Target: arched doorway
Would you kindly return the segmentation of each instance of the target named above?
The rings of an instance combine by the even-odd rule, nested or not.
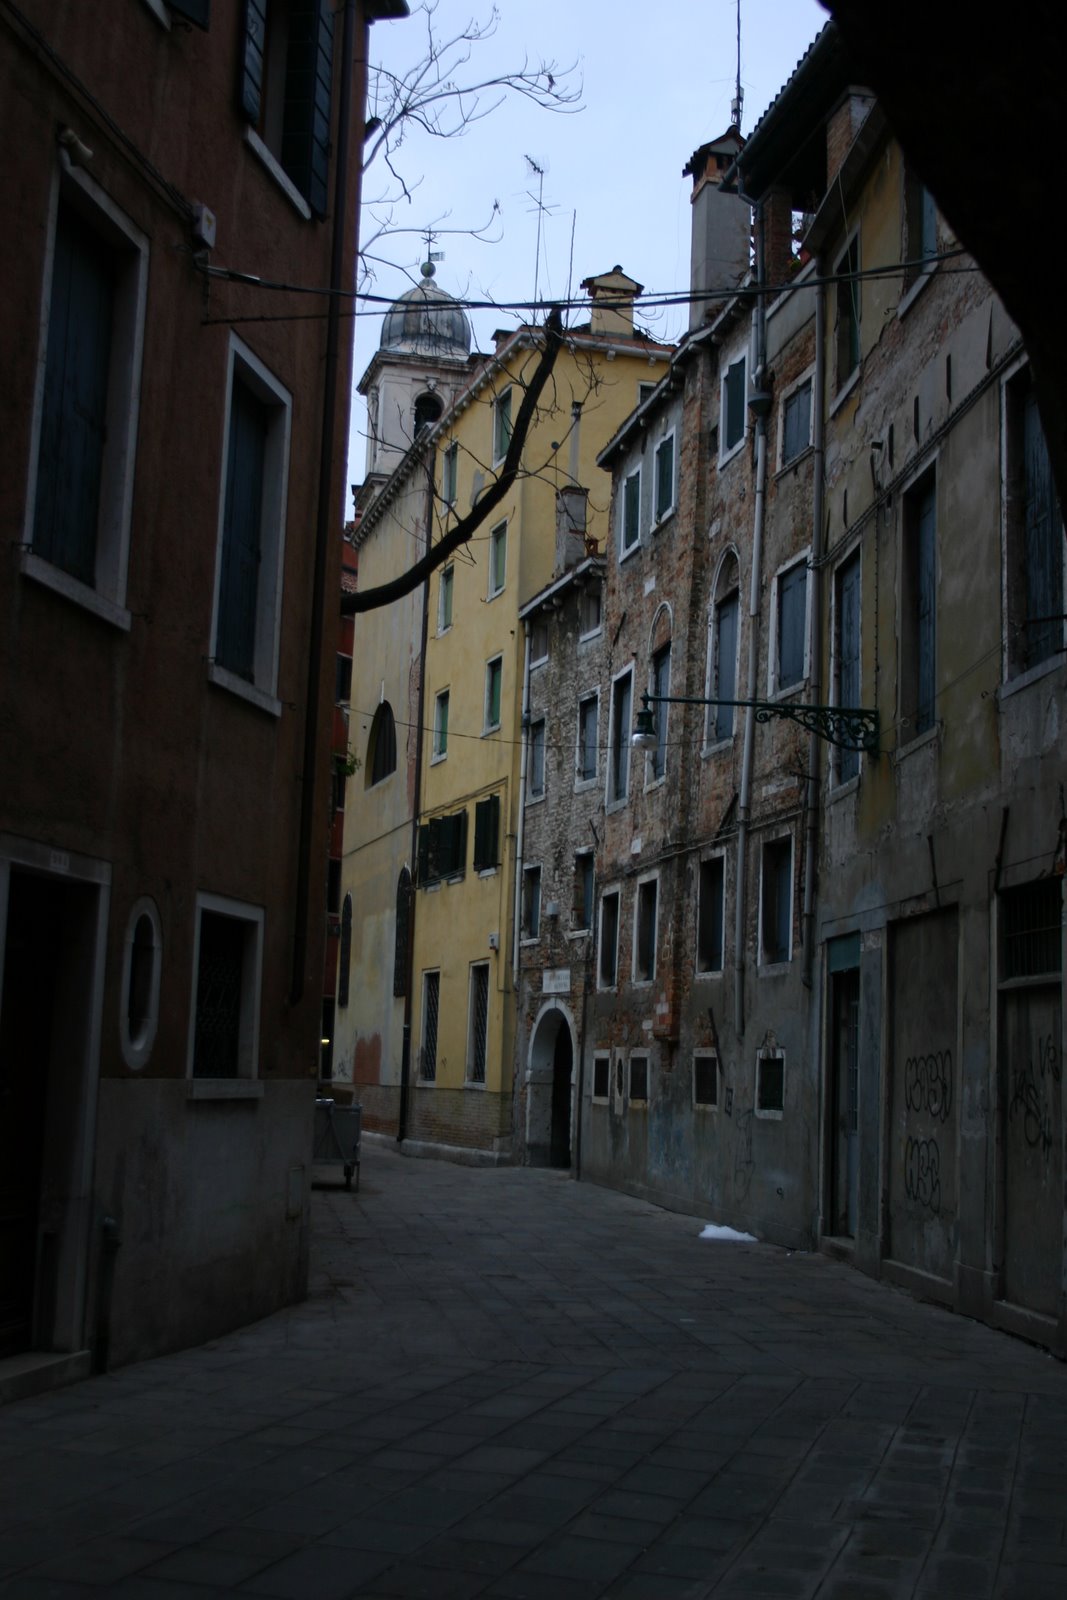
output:
[[[526,1157],[528,1164],[566,1169],[570,1167],[573,1132],[574,1043],[571,1019],[562,1007],[552,1004],[542,1012],[534,1026],[529,1053],[527,1079],[527,1119]]]

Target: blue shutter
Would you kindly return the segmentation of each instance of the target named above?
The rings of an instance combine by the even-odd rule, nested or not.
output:
[[[267,0],[245,0],[243,23],[238,54],[239,69],[238,104],[243,117],[254,126],[259,124],[261,112],[264,75]]]
[[[263,478],[267,427],[266,408],[235,378],[232,392],[221,571],[215,653],[218,663],[251,682],[254,677],[256,630],[259,581]]]
[[[727,702],[736,699],[736,659],[739,598],[736,593],[719,603],[716,614],[716,697]],[[714,737],[716,742],[732,737],[734,729],[734,706],[721,703],[715,706]]]
[[[799,563],[782,576],[779,582],[778,609],[778,654],[777,689],[781,690],[800,682],[804,676],[804,653],[806,610],[806,585],[807,569],[805,563]]]
[[[86,584],[94,584],[103,458],[106,440],[106,418],[115,282],[115,257],[105,242],[74,212],[61,203],[57,218],[38,464],[33,541],[35,552]]]
[[[326,215],[330,146],[330,116],[333,61],[333,14],[327,0],[290,0],[282,137],[280,163],[318,216]]]

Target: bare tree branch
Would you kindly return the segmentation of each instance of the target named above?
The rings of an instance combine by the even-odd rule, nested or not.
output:
[[[536,367],[527,385],[515,419],[507,451],[499,474],[487,487],[467,514],[401,576],[373,588],[341,596],[341,615],[355,615],[385,606],[410,593],[474,535],[509,492],[518,476],[527,436],[542,393],[550,377],[563,342],[562,314],[559,307],[553,307],[544,326],[545,343]]]

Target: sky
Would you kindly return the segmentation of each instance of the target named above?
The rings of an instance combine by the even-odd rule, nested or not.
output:
[[[699,145],[723,133],[730,124],[737,69],[737,0],[610,0],[500,0],[494,36],[470,46],[470,61],[449,75],[460,84],[547,62],[559,83],[581,87],[581,111],[558,115],[513,94],[454,139],[437,139],[411,126],[393,161],[410,194],[390,207],[375,202],[397,184],[379,158],[365,173],[361,237],[374,278],[363,286],[375,295],[396,296],[416,282],[426,251],[425,228],[436,230],[437,282],[456,297],[503,302],[576,294],[582,279],[619,265],[651,294],[686,288],[689,273],[690,181],[681,171]],[[741,0],[742,133],[749,134],[827,18],[816,0]],[[426,56],[426,17],[412,0],[412,17],[371,27],[371,61],[402,74]],[[493,6],[473,0],[438,0],[433,26],[439,46],[475,21],[489,22]],[[356,318],[355,375],[362,374],[378,346],[384,309],[361,303]],[[492,350],[494,330],[515,326],[522,313],[493,309],[470,312],[476,347]],[[638,300],[637,319],[657,338],[677,339],[688,321],[685,307],[652,310],[643,318]],[[354,395],[348,482],[360,482],[365,470],[365,408]],[[393,230],[374,240],[375,218],[390,215]]]

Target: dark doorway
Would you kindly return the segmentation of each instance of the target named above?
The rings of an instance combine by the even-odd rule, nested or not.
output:
[[[571,1163],[571,1101],[572,1051],[570,1030],[561,1018],[556,1034],[553,1057],[551,1121],[550,1165],[555,1168],[569,1168]]]
[[[45,1119],[56,996],[56,972],[65,900],[64,886],[45,877],[17,870],[11,871],[2,990],[0,994],[0,1357],[28,1349],[32,1342]]]
[[[857,1224],[859,1163],[858,1138],[858,1066],[859,969],[853,968],[831,974],[831,1042],[832,1112],[831,1174],[831,1230],[835,1236],[855,1237]]]

